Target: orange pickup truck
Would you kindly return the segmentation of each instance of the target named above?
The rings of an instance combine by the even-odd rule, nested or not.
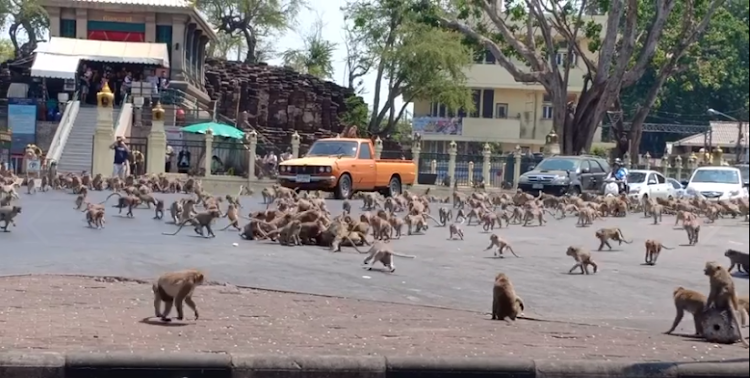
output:
[[[305,156],[301,158],[288,160],[280,164],[278,178],[279,184],[284,187],[302,190],[320,190],[334,193],[336,199],[349,199],[355,191],[380,191],[386,195],[399,195],[405,185],[413,185],[415,180],[415,163],[410,160],[396,160],[374,159],[374,147],[372,141],[368,139],[334,138],[316,140]]]

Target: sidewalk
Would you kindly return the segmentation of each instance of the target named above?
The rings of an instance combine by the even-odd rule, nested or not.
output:
[[[27,349],[67,352],[85,351],[102,352],[146,351],[275,354],[426,356],[495,356],[539,359],[627,361],[720,361],[726,359],[747,358],[747,351],[740,346],[721,346],[691,339],[633,330],[520,320],[513,324],[489,320],[489,315],[453,310],[241,289],[228,286],[205,286],[197,289],[195,297],[202,318],[196,322],[191,311],[185,306],[189,321],[164,325],[158,322],[146,323],[141,320],[153,315],[151,285],[116,280],[65,276],[0,277],[0,351]],[[492,299],[488,288],[488,309]],[[692,323],[687,315],[683,322]]]

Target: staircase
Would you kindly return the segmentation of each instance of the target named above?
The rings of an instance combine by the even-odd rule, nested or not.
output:
[[[78,173],[84,171],[90,172],[92,168],[93,144],[93,137],[95,132],[97,121],[97,108],[93,106],[81,106],[79,110],[62,153],[58,166],[58,172],[74,172]],[[115,107],[113,117],[114,122],[118,120],[120,109]]]

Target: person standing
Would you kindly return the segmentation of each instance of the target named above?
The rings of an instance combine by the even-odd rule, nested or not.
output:
[[[114,161],[113,176],[120,177],[118,178],[124,179],[126,175],[128,168],[128,156],[130,155],[130,151],[125,143],[123,138],[118,136],[116,141],[109,147],[114,150]]]
[[[171,172],[172,159],[174,156],[174,149],[169,145],[168,144],[166,148],[165,165],[165,173],[167,173]]]

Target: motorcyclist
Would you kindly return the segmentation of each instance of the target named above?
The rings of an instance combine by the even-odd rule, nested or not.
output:
[[[622,159],[616,158],[612,167],[612,171],[608,174],[607,179],[615,180],[618,184],[619,189],[620,193],[627,192],[628,188],[627,182],[628,170],[623,166]]]

